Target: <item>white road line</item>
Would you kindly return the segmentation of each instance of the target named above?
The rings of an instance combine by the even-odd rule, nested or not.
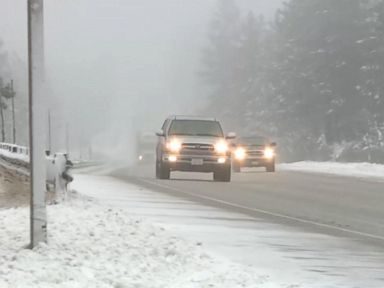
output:
[[[326,224],[321,223],[296,217],[290,216],[261,209],[253,208],[233,203],[218,199],[189,192],[183,191],[177,188],[168,185],[162,184],[145,179],[141,178],[140,177],[140,181],[163,188],[172,190],[180,193],[199,198],[212,201],[229,206],[263,214],[276,217],[294,221],[302,223],[309,224],[320,227],[325,228],[331,229],[348,233],[365,237],[377,240],[381,240],[384,241],[384,237],[377,235],[357,231]]]

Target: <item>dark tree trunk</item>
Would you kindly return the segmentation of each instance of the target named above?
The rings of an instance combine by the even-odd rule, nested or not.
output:
[[[4,110],[0,102],[0,108],[1,124],[1,132],[2,142],[5,142],[5,131]]]

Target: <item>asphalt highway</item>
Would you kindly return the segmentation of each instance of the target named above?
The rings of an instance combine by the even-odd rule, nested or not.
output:
[[[128,211],[134,215],[146,218],[167,228],[168,232],[186,239],[200,243],[210,251],[235,262],[256,267],[282,283],[281,287],[335,287],[339,288],[364,287],[384,288],[384,181],[332,175],[277,170],[277,173],[267,173],[262,170],[251,170],[241,173],[234,173],[230,183],[213,182],[211,174],[172,172],[171,180],[160,180],[155,178],[154,165],[143,165],[129,168],[122,166],[110,169],[108,165],[100,175],[108,175],[106,188],[100,189],[108,191],[104,196],[95,192],[90,196]],[[109,187],[108,180],[118,182],[118,192]],[[127,188],[123,185],[142,188],[137,189]],[[291,286],[286,283],[295,283],[299,286]]]
[[[155,179],[153,165],[142,165],[137,167],[117,170],[112,175],[156,191],[170,194],[177,197],[187,198],[207,205],[216,206],[229,210],[242,213],[285,225],[292,226],[312,232],[329,234],[348,238],[384,247],[384,182],[347,177],[321,174],[284,171],[278,171],[274,173],[267,173],[262,170],[251,170],[241,173],[233,173],[231,183],[212,182],[212,174],[172,172],[171,180],[161,180]]]

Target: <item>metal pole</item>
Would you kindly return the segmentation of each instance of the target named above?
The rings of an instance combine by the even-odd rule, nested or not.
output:
[[[1,77],[0,80],[0,109],[1,127],[1,142],[5,142],[5,129],[4,125],[5,125],[4,113],[3,96],[3,91],[4,87],[3,86],[3,81]]]
[[[51,121],[51,112],[49,109],[48,116],[48,148],[50,154],[52,151],[52,138]]]
[[[28,44],[29,102],[29,125],[31,184],[31,216],[30,223],[31,227],[30,242],[30,247],[33,248],[41,242],[47,242],[47,222],[45,196],[45,180],[46,176],[45,165],[45,154],[44,152],[46,143],[45,132],[45,120],[46,110],[44,106],[46,102],[44,98],[43,80],[44,58],[44,39],[43,0],[28,0],[27,4],[28,26]]]
[[[67,122],[66,124],[65,134],[65,138],[66,152],[69,157],[69,126]]]
[[[13,144],[16,144],[16,135],[15,118],[15,104],[14,102],[15,94],[13,86],[13,80],[11,80],[11,85],[12,101],[12,115],[13,131]]]

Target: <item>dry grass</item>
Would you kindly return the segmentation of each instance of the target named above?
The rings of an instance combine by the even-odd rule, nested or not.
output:
[[[17,171],[10,169],[8,169],[0,165],[0,208],[6,208],[20,206],[24,206],[29,205],[30,194],[30,190],[29,177]]]

